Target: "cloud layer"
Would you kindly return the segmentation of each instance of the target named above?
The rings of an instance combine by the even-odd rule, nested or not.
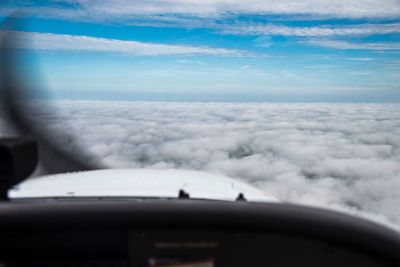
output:
[[[392,50],[400,50],[400,42],[380,42],[370,43],[352,42],[340,40],[309,40],[304,42],[304,43],[315,46],[319,46],[327,48],[347,50],[375,50],[379,51]]]
[[[29,4],[23,1],[0,7],[0,15],[7,15],[17,8],[24,10],[33,17],[114,25],[155,27],[163,28],[205,29],[215,34],[226,35],[253,36],[279,36],[292,37],[297,43],[323,47],[330,49],[344,49],[377,51],[394,50],[399,50],[399,44],[396,39],[400,33],[400,2],[396,0],[332,0],[328,1],[320,0],[287,0],[283,1],[263,0],[190,0],[140,0],[136,1],[120,0],[104,1],[66,0],[64,1],[45,1],[38,4]],[[114,52],[141,55],[170,55],[195,54],[241,56],[246,52],[219,48],[203,47],[149,43],[80,36],[45,33],[33,33],[32,36],[37,40],[33,43],[37,49],[50,49],[82,51]],[[376,42],[369,42],[362,39],[367,36],[375,36]],[[358,38],[362,45],[350,43]],[[387,39],[385,43],[378,42],[384,35]],[[317,41],[309,38],[326,38]]]
[[[13,37],[12,45],[17,48],[55,51],[74,51],[97,52],[107,52],[141,56],[183,55],[204,55],[227,56],[243,56],[249,53],[239,51],[221,48],[216,48],[200,46],[178,45],[172,45],[121,40],[95,37],[78,35],[45,33],[29,32],[7,31],[1,31],[2,35],[6,33]]]
[[[245,103],[184,103],[162,102],[59,101],[55,104],[68,115],[52,113],[45,114],[50,127],[58,136],[62,146],[69,147],[74,143],[93,154],[93,161],[100,162],[111,167],[123,168],[132,167],[192,169],[224,174],[249,183],[284,201],[334,208],[374,219],[400,229],[400,115],[400,104],[299,104]],[[65,132],[70,132],[70,125],[75,132],[77,139],[63,138]]]
[[[256,14],[279,14],[325,16],[331,16],[347,18],[367,18],[398,17],[400,14],[400,3],[396,0],[333,0],[329,1],[321,0],[288,0],[284,1],[266,0],[249,0],[245,1],[239,0],[193,0],[189,1],[185,0],[167,0],[163,1],[155,0],[139,0],[135,1],[123,0],[103,1],[97,0],[93,1],[81,0],[75,0],[73,1],[58,1],[59,5],[53,2],[49,7],[38,8],[36,7],[26,7],[34,13],[39,14],[67,18],[80,19],[84,18],[107,21],[112,18],[121,18],[138,15],[151,14],[190,14],[201,17],[208,16],[218,16],[241,13]],[[174,17],[179,20],[179,15]]]
[[[247,35],[277,35],[286,36],[309,37],[345,36],[363,36],[381,34],[387,34],[400,33],[400,24],[396,23],[390,24],[371,24],[336,26],[327,25],[321,26],[302,27],[268,24],[240,24],[235,24],[222,27],[221,32],[226,34]]]

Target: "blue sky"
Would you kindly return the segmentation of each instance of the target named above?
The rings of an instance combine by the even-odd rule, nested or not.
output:
[[[13,27],[21,36],[17,48],[33,52],[37,74],[41,77],[41,85],[58,97],[78,99],[176,100],[211,101],[283,101],[400,102],[400,2],[396,0],[302,0],[271,1],[245,0],[139,0],[133,1],[117,0],[107,1],[65,0],[49,1],[3,1],[0,5],[0,14],[3,18],[17,9],[24,10],[25,17],[18,19],[25,27]]]

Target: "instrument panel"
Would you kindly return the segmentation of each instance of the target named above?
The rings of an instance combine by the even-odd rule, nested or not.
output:
[[[42,266],[79,267],[204,267],[241,266],[293,266],[300,263],[305,266],[390,266],[389,264],[369,256],[365,252],[355,251],[341,246],[299,236],[292,236],[276,233],[244,232],[234,232],[191,230],[132,230],[127,232],[111,231],[93,231],[48,233],[25,233],[3,238],[0,247],[0,255],[3,267],[37,267]]]
[[[303,266],[400,266],[399,254],[400,240],[397,233],[379,225],[343,214],[313,208],[277,203],[215,202],[196,200],[157,200],[135,201],[120,199],[95,201],[78,199],[73,201],[25,201],[5,203],[0,204],[0,267],[178,267]]]

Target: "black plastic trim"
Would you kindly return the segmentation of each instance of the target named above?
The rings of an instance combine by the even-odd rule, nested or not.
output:
[[[296,205],[275,203],[222,202],[177,199],[179,200],[148,200],[140,202],[130,201],[107,200],[96,202],[81,200],[83,201],[65,202],[61,201],[27,202],[20,201],[0,204],[0,232],[13,230],[24,231],[31,231],[64,229],[117,229],[121,230],[144,229],[196,229],[209,230],[270,232],[310,237],[336,243],[363,251],[369,254],[389,259],[399,265],[400,261],[400,238],[398,233],[381,225],[362,219],[341,213],[322,209]]]

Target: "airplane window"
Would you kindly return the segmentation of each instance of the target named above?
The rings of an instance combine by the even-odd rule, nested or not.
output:
[[[300,204],[336,210],[364,218],[398,231],[400,224],[400,3],[396,0],[287,0],[283,1],[255,0],[205,0],[93,1],[77,0],[9,1],[0,2],[0,11],[3,67],[0,82],[12,84],[8,98],[2,97],[0,112],[0,138],[23,132],[39,141],[40,162],[31,178],[13,187],[7,194],[12,199],[106,197],[150,199],[198,199]],[[148,256],[149,266],[215,266],[215,254],[175,261],[158,251]],[[332,256],[333,252],[317,242],[311,245]],[[7,105],[14,107],[19,116],[10,117]]]

